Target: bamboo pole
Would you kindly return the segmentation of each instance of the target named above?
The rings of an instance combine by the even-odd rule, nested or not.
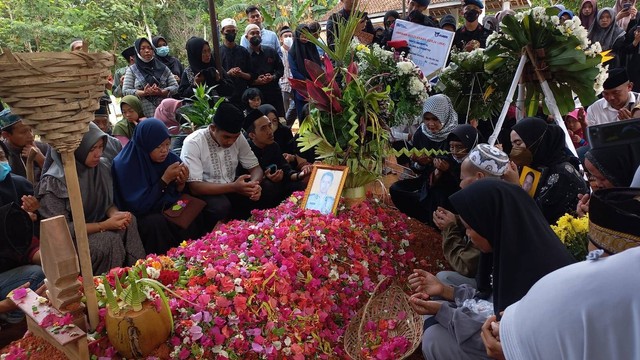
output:
[[[212,36],[211,40],[211,44],[213,47],[214,59],[216,66],[216,68],[220,74],[221,78],[222,78],[223,71],[221,63],[220,51],[219,42],[218,32],[217,19],[215,8],[214,0],[208,0],[209,11],[211,31]]]
[[[99,321],[98,310],[98,306],[95,286],[93,282],[93,274],[85,218],[76,167],[74,152],[63,152],[62,155],[63,164],[73,220],[74,225],[78,256],[80,264],[84,292],[86,299],[89,323],[89,328],[92,332],[97,326]]]
[[[495,127],[494,131],[490,137],[488,143],[493,146],[495,143],[500,132],[505,119],[512,100],[516,89],[519,82],[525,64],[527,60],[527,54],[523,53],[515,73],[514,78],[510,87],[504,104],[500,115]]]

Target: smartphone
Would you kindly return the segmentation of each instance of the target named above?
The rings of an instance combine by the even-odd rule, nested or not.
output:
[[[271,164],[266,167],[265,171],[269,171],[271,174],[275,173],[278,169],[277,165],[275,164]]]
[[[631,3],[626,3],[623,5],[623,9],[625,10],[627,10],[631,7]]]
[[[589,142],[592,148],[611,146],[640,142],[640,118],[636,119],[632,119],[591,126],[588,127],[588,134]]]

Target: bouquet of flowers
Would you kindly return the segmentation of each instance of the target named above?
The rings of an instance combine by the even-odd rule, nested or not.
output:
[[[499,115],[516,67],[516,63],[510,59],[492,74],[485,71],[485,63],[487,59],[485,55],[485,49],[479,48],[469,52],[452,52],[450,62],[439,78],[439,82],[436,87],[451,99],[457,114],[467,114],[467,119],[489,120]]]
[[[537,112],[539,101],[543,95],[539,80],[533,72],[534,68],[541,72],[551,89],[561,114],[566,114],[575,108],[573,92],[577,95],[582,105],[587,106],[597,100],[596,96],[602,91],[602,86],[607,77],[607,68],[601,64],[608,59],[607,54],[603,53],[599,43],[591,44],[587,36],[587,30],[582,27],[579,18],[575,17],[560,24],[557,8],[547,8],[538,7],[506,17],[501,22],[501,33],[494,32],[487,40],[485,71],[490,74],[494,74],[502,67],[511,62],[518,62],[524,50],[532,63],[526,67],[521,80],[525,84],[526,94],[525,103],[527,115],[532,116]]]
[[[557,221],[556,225],[551,225],[552,229],[576,260],[580,261],[584,260],[588,252],[588,240],[587,236],[588,232],[588,216],[577,218],[569,214],[566,214]]]
[[[388,103],[385,107],[381,107],[381,116],[389,126],[403,125],[413,123],[416,117],[422,116],[422,106],[428,95],[429,84],[422,72],[409,58],[404,55],[383,49],[378,44],[374,44],[370,47],[360,44],[355,44],[354,48],[360,76],[363,80],[374,85],[380,85],[384,88],[388,86],[390,90]]]

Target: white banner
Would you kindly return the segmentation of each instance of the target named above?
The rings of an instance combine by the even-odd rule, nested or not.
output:
[[[421,69],[425,76],[429,78],[433,76],[435,72],[445,67],[452,44],[455,33],[445,30],[439,28],[429,27],[402,20],[396,20],[393,33],[391,40],[405,40],[408,42],[412,61]]]

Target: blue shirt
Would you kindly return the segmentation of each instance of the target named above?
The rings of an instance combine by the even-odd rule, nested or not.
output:
[[[281,50],[279,41],[278,37],[274,32],[267,29],[261,29],[261,36],[262,40],[261,44],[267,46],[271,47],[277,51],[278,55],[282,58],[283,55]],[[245,36],[242,36],[240,45],[247,49],[251,48],[249,42]]]

